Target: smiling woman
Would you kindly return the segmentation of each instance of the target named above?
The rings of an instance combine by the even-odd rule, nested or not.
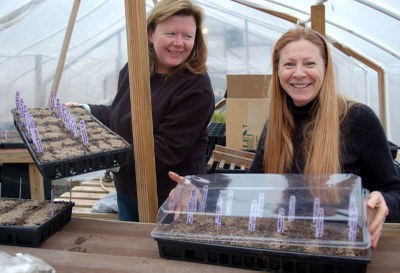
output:
[[[279,79],[282,87],[292,99],[294,104],[297,106],[303,106],[316,98],[324,80],[325,70],[325,65],[320,55],[321,55],[320,49],[314,44],[306,40],[298,40],[300,41],[293,42],[284,47],[280,53],[279,68]]]
[[[214,108],[214,96],[210,79],[206,71],[207,50],[202,31],[204,12],[190,0],[162,0],[151,11],[147,19],[151,96],[158,199],[158,203],[162,204],[175,184],[168,176],[168,170],[175,170],[184,174],[202,174],[206,173],[205,155],[207,146],[207,126],[211,118]],[[88,107],[93,115],[130,143],[133,143],[132,130],[128,63],[119,73],[118,92],[110,106],[89,104]],[[133,159],[126,166],[122,166],[119,171],[114,173],[114,180],[117,194],[119,220],[134,221],[139,221],[137,202],[135,167]]]
[[[152,44],[157,57],[157,73],[162,74],[168,74],[171,68],[173,68],[179,65],[185,61],[191,53],[194,46],[194,40],[196,32],[196,23],[194,17],[192,16],[175,15],[163,21],[156,26],[155,30],[149,30],[149,40]]]
[[[347,99],[337,92],[331,54],[326,40],[317,32],[299,27],[288,31],[277,40],[273,53],[273,71],[270,89],[271,93],[270,114],[262,133],[250,172],[281,173],[303,173],[309,175],[319,175],[341,173],[352,173],[360,176],[363,182],[363,186],[371,191],[367,205],[369,212],[370,231],[372,240],[372,247],[376,248],[384,220],[400,221],[400,181],[391,157],[387,139],[380,121],[368,106]],[[309,183],[323,183],[316,179]]]

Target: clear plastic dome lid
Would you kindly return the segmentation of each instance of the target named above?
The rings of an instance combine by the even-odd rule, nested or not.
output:
[[[366,201],[369,192],[363,189],[360,177],[352,174],[338,174],[327,176],[307,176],[296,174],[279,175],[275,174],[211,174],[207,175],[185,177],[185,182],[178,185],[159,209],[157,219],[157,224],[152,232],[152,236],[157,239],[179,240],[261,248],[277,248],[282,249],[282,245],[290,249],[298,249],[316,247],[365,249],[370,248],[370,237],[367,226]]]

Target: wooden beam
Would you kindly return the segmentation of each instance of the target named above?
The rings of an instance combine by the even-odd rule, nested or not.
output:
[[[154,144],[151,104],[149,74],[149,67],[146,17],[145,0],[136,0],[138,1],[125,0],[126,25],[128,46],[128,56],[131,106],[132,116],[133,140],[137,190],[139,213],[140,222],[151,222],[155,223],[158,209],[156,176],[155,167]]]
[[[269,9],[257,6],[254,6],[246,2],[243,2],[239,0],[233,0],[233,1],[241,4],[252,8],[263,12],[274,16],[291,22],[293,23],[297,23],[299,20],[299,18],[292,16],[288,14],[271,10],[269,10]]]
[[[386,108],[385,93],[385,86],[386,84],[384,75],[384,71],[380,66],[376,64],[349,48],[344,46],[338,42],[333,42],[333,46],[338,49],[345,54],[354,58],[366,65],[377,72],[378,78],[378,85],[379,107],[379,115],[381,123],[385,130],[387,130]]]
[[[311,6],[311,28],[316,31],[318,32],[325,37],[325,6],[322,4],[318,5],[315,5]]]
[[[0,163],[32,163],[34,162],[30,154],[27,149],[0,149]]]
[[[386,85],[385,81],[384,72],[382,68],[378,65],[370,61],[366,58],[349,48],[343,46],[339,43],[336,42],[332,44],[338,49],[347,55],[353,57],[369,67],[376,71],[378,75],[378,81],[379,103],[379,117],[382,124],[385,130],[387,129],[386,109],[385,94],[385,85]],[[252,8],[288,21],[293,23],[297,23],[298,19],[290,15],[274,11],[269,10],[265,8],[256,7],[238,0],[233,0],[233,1],[244,5]],[[316,15],[314,20],[318,21],[322,19],[322,15]],[[325,36],[325,22],[324,24],[323,30]]]
[[[43,178],[39,170],[35,164],[33,163],[29,163],[29,171],[30,187],[30,191],[31,199],[38,200],[43,200],[45,199]]]
[[[68,24],[63,43],[57,67],[52,86],[52,90],[56,96],[58,90],[59,84],[64,66],[65,60],[72,34],[80,4],[80,0],[75,0],[74,3],[70,16]],[[50,101],[49,99],[48,105],[50,105]]]

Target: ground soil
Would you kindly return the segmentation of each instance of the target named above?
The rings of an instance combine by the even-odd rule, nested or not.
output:
[[[52,214],[52,206],[50,201],[33,200],[20,199],[12,199],[2,198],[0,201],[0,226],[38,226],[46,222],[53,217]],[[54,211],[54,215],[63,210],[68,204],[64,202],[55,202],[53,207]]]
[[[310,253],[356,257],[363,257],[367,255],[367,250],[362,249],[333,247],[319,247],[318,244],[322,244],[327,241],[347,241],[348,235],[348,228],[347,224],[340,223],[324,223],[324,230],[322,238],[318,240],[315,237],[315,226],[312,221],[298,220],[291,222],[285,222],[285,230],[282,234],[277,232],[277,224],[276,219],[264,218],[257,218],[256,231],[248,231],[248,218],[244,217],[235,217],[231,216],[222,218],[222,223],[220,227],[215,227],[215,217],[206,215],[195,215],[193,219],[193,224],[188,224],[185,215],[181,215],[176,221],[171,224],[168,233],[171,233],[171,238],[180,238],[185,239],[186,234],[192,235],[196,233],[198,239],[203,242],[245,247]],[[292,244],[296,239],[307,240],[309,243],[297,245]],[[217,239],[227,235],[231,239],[222,241]],[[361,232],[359,230],[357,240],[360,240]],[[254,238],[254,240],[248,239],[247,240],[242,238]],[[279,243],[273,243],[275,238]],[[268,238],[271,240],[264,240]]]
[[[68,108],[71,114],[75,116],[77,126],[78,137],[74,138],[73,133],[66,128],[61,118],[57,117],[55,112],[47,108],[41,109],[28,109],[33,116],[35,124],[38,129],[44,152],[38,153],[34,144],[33,144],[29,133],[24,129],[24,134],[30,142],[31,147],[36,154],[39,161],[44,163],[55,162],[61,162],[90,155],[129,148],[129,144],[124,140],[102,124],[82,108],[75,107],[73,108]],[[88,139],[88,144],[83,146],[79,123],[82,119],[85,123]],[[16,120],[21,128],[25,128],[23,119],[18,117]]]

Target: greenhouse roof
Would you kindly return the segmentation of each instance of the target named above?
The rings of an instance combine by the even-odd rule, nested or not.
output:
[[[226,74],[271,74],[271,62],[270,57],[273,44],[282,33],[299,23],[311,27],[309,20],[312,5],[325,5],[326,35],[332,45],[339,88],[343,93],[371,106],[380,117],[387,131],[388,138],[395,143],[400,143],[400,109],[397,105],[400,100],[400,36],[397,32],[400,28],[400,1],[386,0],[377,1],[367,0],[351,0],[305,1],[291,0],[280,1],[266,0],[221,0],[217,1],[205,0],[196,1],[204,10],[206,15],[205,28],[209,52],[208,67],[217,100],[224,95],[226,88]],[[41,0],[0,1],[0,89],[2,93],[2,102],[0,126],[4,128],[12,124],[10,109],[14,107],[15,101],[14,93],[18,90],[22,93],[30,107],[45,107],[52,87],[60,54],[74,1],[70,0],[59,1]],[[79,101],[93,103],[109,103],[115,95],[118,72],[127,61],[127,51],[124,0],[112,0],[86,1],[81,0],[79,9],[72,34],[58,91],[58,96],[61,101]],[[153,1],[146,0],[147,11],[153,7]]]

